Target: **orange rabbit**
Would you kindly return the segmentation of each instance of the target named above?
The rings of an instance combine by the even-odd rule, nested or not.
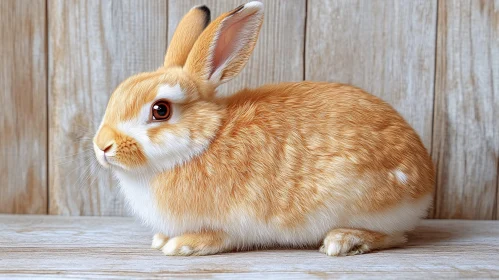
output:
[[[431,160],[417,134],[390,105],[359,89],[348,85],[312,82],[284,83],[239,91],[229,96],[220,96],[215,89],[236,76],[246,64],[255,45],[263,19],[263,5],[258,2],[250,2],[222,15],[208,25],[210,19],[209,10],[204,6],[192,8],[179,24],[166,55],[163,67],[154,72],[138,74],[127,79],[113,93],[103,120],[94,139],[95,154],[102,165],[111,167],[132,210],[146,223],[159,232],[153,238],[152,248],[162,249],[165,255],[204,255],[249,248],[276,246],[320,246],[320,251],[329,255],[352,255],[400,245],[406,241],[405,233],[415,227],[419,219],[425,216],[432,199],[434,173]]]

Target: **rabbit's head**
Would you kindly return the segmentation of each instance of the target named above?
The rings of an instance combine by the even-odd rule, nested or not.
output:
[[[218,131],[225,116],[224,104],[216,93],[216,87],[237,75],[245,65],[256,43],[263,18],[263,5],[259,2],[251,2],[222,15],[210,24],[210,12],[205,6],[195,7],[187,13],[177,27],[165,57],[164,65],[155,72],[142,73],[128,78],[118,86],[111,96],[103,119],[94,139],[94,151],[99,162],[105,167],[111,166],[128,171],[145,169],[159,171],[169,169],[190,159],[206,150]]]

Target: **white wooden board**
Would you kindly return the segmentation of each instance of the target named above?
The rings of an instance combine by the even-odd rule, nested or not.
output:
[[[0,216],[0,278],[59,278],[64,279],[76,277],[87,278],[128,279],[163,278],[168,277],[242,279],[267,278],[312,279],[348,277],[353,279],[370,278],[388,279],[469,278],[482,278],[499,277],[499,221],[490,221],[426,220],[410,237],[410,242],[406,247],[350,257],[329,257],[315,250],[278,250],[241,252],[199,257],[166,257],[161,252],[149,248],[152,233],[132,218],[118,217],[68,217],[46,216]]]

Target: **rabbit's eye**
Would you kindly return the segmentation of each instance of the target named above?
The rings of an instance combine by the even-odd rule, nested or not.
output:
[[[168,120],[171,116],[171,105],[168,101],[162,100],[160,100],[153,104],[152,109],[152,120],[159,121],[164,121]]]

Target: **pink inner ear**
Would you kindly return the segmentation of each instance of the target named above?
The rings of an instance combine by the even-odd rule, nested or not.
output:
[[[213,55],[212,66],[210,76],[221,66],[225,63],[227,59],[241,48],[245,44],[244,40],[244,36],[240,36],[244,33],[245,26],[251,18],[252,15],[249,15],[240,19],[233,19],[229,18],[226,22],[224,22],[217,41]]]

